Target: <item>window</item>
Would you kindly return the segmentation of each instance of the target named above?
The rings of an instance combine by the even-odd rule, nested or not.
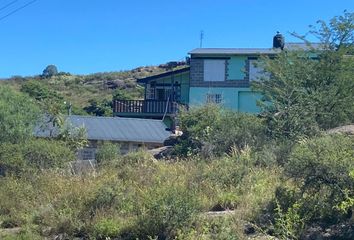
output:
[[[261,77],[265,77],[269,76],[269,73],[268,75],[260,65],[259,67],[259,61],[255,60],[249,60],[249,80],[251,81],[255,81],[260,80]]]
[[[94,160],[95,158],[95,149],[93,148],[84,148],[80,150],[79,149],[78,156],[79,154],[79,159],[82,160]]]
[[[146,99],[155,99],[155,88],[150,85],[151,84],[146,84]]]
[[[142,148],[142,144],[138,144],[134,143],[132,145],[132,151],[137,151]]]
[[[225,68],[226,68],[225,64],[225,60],[219,60],[211,59],[213,60],[206,59],[208,60],[204,60],[204,81],[225,81]]]
[[[222,102],[222,95],[220,94],[207,94],[206,97],[206,102],[209,103],[213,103],[218,104]]]

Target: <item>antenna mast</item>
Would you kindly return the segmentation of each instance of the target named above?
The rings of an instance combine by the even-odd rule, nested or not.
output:
[[[200,35],[200,48],[202,48],[203,41],[204,37],[204,32],[205,31],[201,30]]]

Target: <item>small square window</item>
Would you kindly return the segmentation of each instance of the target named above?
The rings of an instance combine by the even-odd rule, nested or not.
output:
[[[82,160],[91,160],[95,159],[95,149],[93,148],[84,148],[80,150],[79,151],[79,159]]]
[[[206,101],[207,103],[211,103],[218,104],[222,102],[222,95],[220,94],[207,94],[206,97]]]

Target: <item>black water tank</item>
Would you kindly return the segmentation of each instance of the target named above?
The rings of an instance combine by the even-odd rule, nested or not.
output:
[[[277,33],[273,38],[273,48],[280,48],[282,50],[284,49],[285,41],[285,37],[284,39],[283,35],[278,32]]]

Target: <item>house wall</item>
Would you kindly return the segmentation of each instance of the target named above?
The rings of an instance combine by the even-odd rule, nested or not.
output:
[[[227,67],[227,71],[226,75],[228,77],[225,79],[230,80],[239,80],[237,81],[247,80],[246,77],[245,71],[246,71],[247,60],[248,60],[246,56],[233,56],[225,62],[227,63],[226,69]]]
[[[189,100],[189,72],[184,72],[186,73],[174,74],[176,75],[160,78],[156,80],[155,81],[158,87],[159,84],[164,85],[167,87],[172,85],[172,83],[178,82],[179,85],[180,83],[181,89],[181,103],[188,104]]]
[[[130,152],[138,151],[140,149],[150,149],[157,148],[163,146],[163,144],[159,143],[150,143],[130,142],[120,142],[116,141],[112,142],[108,141],[109,142],[116,145],[121,155],[122,154],[126,154]],[[94,141],[90,140],[88,146],[82,149],[78,150],[77,155],[77,160],[94,160],[97,152],[99,148],[104,142],[105,141]]]
[[[260,108],[257,105],[257,100],[259,100],[261,96],[259,93],[251,91],[251,88],[237,88],[225,87],[227,88],[213,87],[209,88],[203,87],[190,87],[190,107],[196,106],[200,106],[206,104],[208,94],[222,94],[222,100],[220,105],[228,109],[236,111],[252,113],[256,113],[260,112]]]
[[[203,58],[201,57],[195,58],[191,58],[190,65],[190,86],[193,87],[244,87],[248,88],[250,85],[247,72],[248,70],[248,59],[246,56],[224,57],[219,56],[214,58],[208,57]],[[204,81],[204,59],[225,59],[225,81]]]
[[[256,70],[252,65],[250,68],[250,64],[257,59],[257,55],[236,55],[232,56],[218,55],[214,55],[210,56],[206,55],[192,55],[190,69],[190,88],[189,99],[190,106],[196,106],[205,104],[207,101],[207,95],[217,94],[221,94],[222,98],[220,104],[224,107],[236,111],[252,113],[256,113],[260,112],[260,108],[257,105],[257,101],[261,98],[261,94],[252,91],[250,88],[250,70],[254,71],[251,74],[254,77]],[[204,81],[204,69],[205,67],[204,60],[210,60],[215,59],[220,60],[220,59],[225,61],[225,81]]]

